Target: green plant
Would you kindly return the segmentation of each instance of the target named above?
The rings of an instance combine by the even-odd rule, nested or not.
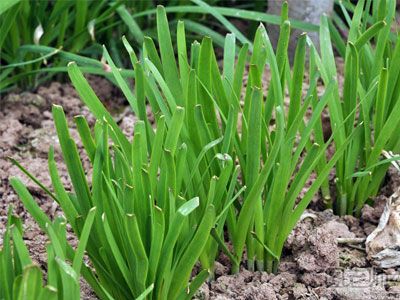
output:
[[[17,0],[13,1],[7,1],[10,5],[0,15],[0,29],[2,33],[0,39],[1,61],[3,70],[0,81],[5,81],[8,87],[16,83],[24,87],[31,87],[36,85],[39,78],[36,71],[46,64],[50,57],[58,53],[57,49],[49,54],[43,54],[40,50],[40,46],[51,46],[58,49],[62,48],[73,53],[81,52],[95,53],[95,49],[88,50],[87,46],[92,45],[96,39],[111,38],[111,31],[97,30],[101,26],[105,27],[115,22],[113,18],[115,11],[123,2],[118,1],[114,2],[106,1],[42,1],[32,0],[22,1]],[[27,49],[20,46],[31,44],[38,48],[38,56]],[[56,59],[51,65],[59,65],[60,61]],[[48,79],[48,75],[41,79]]]
[[[248,3],[243,6],[235,3],[235,8],[214,6],[233,4],[222,0],[212,1],[191,0],[141,1],[112,0],[92,1],[87,0],[71,1],[59,0],[55,1],[41,0],[3,0],[0,7],[0,29],[2,33],[0,40],[1,61],[0,90],[4,92],[16,86],[27,88],[32,88],[48,80],[53,76],[67,71],[66,66],[67,62],[74,60],[89,73],[102,75],[110,79],[107,72],[107,67],[99,61],[102,51],[101,44],[106,44],[116,64],[121,67],[128,64],[124,56],[120,56],[121,45],[115,37],[126,34],[136,50],[140,50],[146,36],[156,37],[153,6],[159,2],[170,7],[166,8],[172,20],[169,25],[176,26],[176,19],[185,19],[186,27],[195,37],[199,34],[206,34],[211,36],[219,46],[223,47],[223,36],[218,32],[229,30],[237,34],[241,42],[249,42],[246,36],[252,35],[252,31],[243,33],[236,28],[226,17],[233,17],[249,21],[255,24],[260,21],[276,24],[280,22],[279,16],[270,15],[263,12],[263,2]],[[318,31],[318,26],[293,20],[294,26],[306,30]],[[218,21],[211,27],[202,25],[214,19]],[[131,77],[128,72],[124,72],[124,77]]]
[[[340,88],[336,82],[335,87],[328,104],[332,131],[336,132],[335,147],[340,147],[348,136],[354,133],[357,124],[362,126],[363,130],[355,135],[354,139],[348,146],[343,157],[336,163],[336,174],[337,198],[333,209],[339,214],[359,214],[365,202],[376,195],[391,161],[400,159],[399,154],[387,159],[381,159],[384,150],[400,153],[400,143],[398,137],[398,133],[400,129],[400,94],[397,86],[400,81],[400,46],[398,35],[391,34],[391,28],[395,13],[395,1],[389,0],[380,0],[373,3],[372,17],[369,13],[372,1],[358,1],[357,5],[353,10],[353,18],[345,17],[350,28],[346,45],[342,40],[345,64],[343,94],[339,95]],[[331,36],[337,41],[334,32],[329,30],[329,20],[324,16],[320,27],[321,45],[321,58],[315,49],[311,48],[311,57],[317,64],[325,85],[329,85],[337,75],[335,60],[331,44]],[[336,126],[347,119],[345,127]],[[357,109],[357,114],[352,113]],[[367,27],[371,21],[372,25]]]
[[[101,299],[128,299],[149,297],[153,299],[189,299],[200,285],[209,275],[209,271],[204,269],[188,283],[191,278],[192,269],[210,240],[210,231],[215,223],[217,208],[225,207],[230,195],[225,189],[231,174],[233,162],[228,156],[217,156],[213,164],[209,163],[205,170],[219,167],[218,177],[199,172],[188,173],[186,157],[192,155],[188,146],[180,141],[180,135],[184,120],[184,109],[177,106],[172,114],[157,117],[157,129],[155,133],[147,120],[137,122],[132,143],[127,139],[91,89],[75,64],[70,64],[70,75],[83,99],[99,118],[92,135],[84,118],[78,116],[75,120],[84,147],[93,167],[93,174],[90,185],[86,179],[75,143],[69,135],[67,122],[61,106],[53,106],[53,116],[64,159],[74,188],[74,194],[68,194],[62,186],[57,171],[52,148],[49,154],[49,168],[54,191],[54,195],[21,166],[13,161],[60,205],[75,234],[81,238],[81,225],[87,218],[91,207],[96,207],[98,212],[95,218],[86,251],[96,272],[86,269],[83,275]],[[19,193],[27,208],[39,224],[43,223],[40,216],[30,208],[23,194]],[[189,160],[194,163],[203,163],[202,156]],[[185,198],[198,193],[200,197]],[[113,145],[108,145],[109,136],[113,141]],[[207,152],[213,145],[209,145],[202,153]]]
[[[217,230],[212,231],[215,241],[209,243],[219,247],[232,259],[233,271],[237,273],[246,243],[249,269],[254,269],[254,258],[259,270],[275,271],[281,254],[284,241],[321,185],[327,184],[327,178],[331,169],[340,157],[353,136],[349,136],[328,163],[324,163],[324,153],[332,139],[325,143],[323,139],[319,116],[333,93],[334,84],[330,85],[320,99],[316,91],[318,72],[315,64],[310,64],[310,89],[303,100],[302,91],[306,45],[306,34],[300,39],[292,76],[287,56],[287,47],[290,28],[285,5],[282,15],[282,32],[276,55],[273,50],[265,29],[262,25],[257,30],[250,60],[249,78],[242,106],[241,95],[245,68],[249,53],[247,43],[239,51],[236,64],[236,43],[234,34],[228,34],[225,39],[223,70],[221,75],[210,38],[204,38],[201,44],[194,42],[188,52],[186,44],[184,23],[179,21],[176,34],[178,63],[174,57],[168,24],[164,8],[157,7],[158,41],[159,55],[151,39],[145,38],[145,55],[140,62],[125,39],[136,74],[136,97],[131,91],[105,50],[105,56],[115,78],[135,112],[140,118],[144,119],[143,105],[147,100],[155,115],[163,114],[167,116],[178,105],[184,107],[186,112],[181,138],[188,146],[188,150],[198,154],[211,143],[220,140],[204,158],[211,163],[216,155],[226,153],[239,164],[236,169],[241,177],[241,182],[233,182],[237,191],[247,187],[244,197],[237,198],[233,206],[223,208],[224,218],[217,221]],[[210,270],[217,252],[206,250],[200,258],[202,266]],[[264,98],[262,78],[268,64],[271,75],[270,89]],[[299,200],[299,195],[310,175],[314,172],[318,174],[305,196]],[[233,253],[229,252],[224,242],[224,225],[225,219],[230,240],[233,245]],[[83,95],[85,88],[75,85],[83,99],[97,117],[101,116]],[[208,165],[193,164],[188,156],[189,171],[198,170],[202,173]],[[290,105],[286,112],[283,95],[286,87],[290,90]],[[314,111],[308,122],[304,123],[303,119],[310,106]],[[165,119],[168,126],[170,118]]]
[[[358,31],[365,3],[361,1],[354,12],[348,44],[345,48],[345,81],[342,98],[336,78],[336,70],[327,18],[323,18],[320,29],[321,43],[321,57],[305,33],[299,38],[292,70],[289,62],[287,52],[291,24],[288,18],[287,3],[283,6],[280,25],[281,33],[275,53],[264,27],[259,25],[252,45],[245,43],[237,53],[236,36],[232,33],[226,36],[221,72],[210,37],[187,46],[184,22],[178,22],[176,30],[177,60],[175,54],[165,8],[157,7],[157,31],[158,45],[149,37],[143,36],[142,56],[137,54],[126,38],[122,40],[132,64],[135,81],[134,92],[119,68],[105,47],[103,54],[109,68],[109,75],[118,84],[139,120],[136,124],[132,142],[127,139],[91,89],[76,63],[69,64],[68,70],[71,80],[83,101],[98,119],[93,134],[83,116],[74,119],[84,147],[93,168],[91,181],[87,180],[75,143],[69,135],[67,122],[61,107],[53,106],[53,115],[63,155],[75,193],[67,193],[59,180],[52,148],[49,154],[49,167],[54,193],[40,183],[21,166],[14,162],[60,205],[77,236],[81,238],[82,224],[94,206],[97,210],[86,250],[95,271],[84,267],[81,272],[101,299],[128,299],[132,298],[171,299],[189,298],[206,278],[213,275],[213,265],[219,250],[224,251],[232,261],[232,271],[237,273],[246,247],[248,268],[273,272],[277,270],[285,240],[320,187],[327,204],[330,200],[328,176],[335,165],[340,197],[339,210],[346,212],[353,205],[358,209],[364,195],[377,190],[386,170],[387,164],[398,156],[379,161],[382,150],[396,150],[400,145],[394,134],[400,125],[400,100],[394,83],[399,81],[400,66],[398,62],[400,45],[393,47],[388,24],[393,14],[362,32]],[[11,182],[31,213],[42,227],[47,221],[31,204],[32,200],[17,179]],[[326,107],[330,111],[332,134],[325,142],[321,114]],[[309,52],[308,89],[303,86],[307,48]],[[146,105],[151,107],[155,120],[155,130],[147,117]],[[198,259],[203,269],[192,279],[191,272]],[[317,85],[321,78],[325,85],[323,95],[318,94]],[[329,146],[335,146],[335,153],[328,159],[325,154]],[[382,5],[378,13],[392,12],[392,6]],[[352,198],[343,197],[343,187],[351,189]],[[224,240],[226,231],[233,247],[230,251]],[[72,251],[67,244],[66,257],[71,259]],[[203,9],[208,10],[208,5],[196,0]],[[247,86],[244,81],[246,66],[248,70]],[[375,36],[378,43],[373,48],[371,41]],[[263,75],[270,74],[270,80],[264,82]],[[312,184],[305,188],[307,181],[313,176]],[[284,98],[287,90],[290,102]]]
[[[18,180],[12,178],[12,183],[21,196],[27,201],[26,204],[31,206],[32,211],[36,211],[38,217],[43,220],[45,228],[43,228],[49,234],[50,242],[47,246],[47,253],[48,257],[47,266],[47,284],[43,287],[43,276],[42,271],[39,266],[33,263],[23,239],[23,234],[22,223],[20,219],[12,215],[10,206],[8,216],[8,220],[3,238],[3,245],[0,251],[0,272],[1,276],[0,285],[0,298],[5,300],[18,299],[69,299],[74,300],[80,298],[79,277],[83,257],[88,235],[91,228],[95,213],[94,209],[90,211],[86,222],[83,228],[82,237],[73,259],[72,265],[68,264],[65,259],[66,231],[66,224],[64,219],[59,217],[52,223],[31,198],[26,189]]]

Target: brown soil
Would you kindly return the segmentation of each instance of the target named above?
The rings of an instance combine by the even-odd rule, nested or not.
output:
[[[307,211],[286,242],[282,261],[277,275],[257,272],[252,273],[244,269],[237,275],[227,275],[230,265],[222,255],[217,265],[216,280],[210,283],[204,284],[196,296],[197,299],[378,299],[400,299],[400,269],[380,270],[372,268],[367,260],[363,245],[338,244],[337,238],[364,238],[376,227],[386,199],[400,183],[400,177],[392,169],[374,207],[364,206],[361,220],[350,216],[340,217],[334,216],[331,211]],[[70,185],[65,166],[63,165],[51,113],[51,104],[62,105],[68,118],[73,138],[77,141],[81,153],[82,148],[72,117],[79,114],[84,115],[93,126],[95,119],[83,105],[71,85],[54,82],[47,86],[41,87],[33,93],[10,94],[0,100],[0,199],[0,247],[5,228],[7,209],[10,204],[14,207],[14,213],[20,216],[24,222],[25,230],[24,238],[34,260],[45,269],[46,254],[45,247],[47,239],[24,208],[9,184],[9,176],[18,176],[25,182],[43,210],[52,218],[62,213],[57,205],[50,199],[17,168],[10,163],[6,158],[10,156],[16,159],[47,186],[51,186],[47,168],[47,154],[50,145],[54,145],[60,173],[66,187]],[[136,119],[129,109],[119,109],[127,106],[118,92],[104,79],[92,78],[91,83],[99,97],[113,113],[125,133],[131,138],[133,125]],[[82,281],[83,299],[95,298],[86,283]],[[76,239],[70,232],[68,237],[72,245],[76,245]],[[317,210],[319,206],[316,198],[312,207]],[[83,158],[83,165],[88,168],[88,160]]]

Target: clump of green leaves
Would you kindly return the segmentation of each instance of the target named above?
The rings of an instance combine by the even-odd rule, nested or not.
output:
[[[121,67],[129,63],[122,54],[120,50],[122,46],[115,37],[125,34],[129,37],[135,48],[140,50],[145,36],[154,36],[155,31],[154,12],[154,1],[129,1],[121,0],[117,1],[107,0],[100,1],[78,0],[72,1],[58,0],[54,1],[46,0],[32,0],[28,1],[14,0],[5,0],[0,2],[0,30],[2,34],[0,38],[1,61],[0,90],[4,92],[16,86],[27,88],[32,88],[50,79],[55,75],[66,73],[66,64],[70,61],[75,61],[85,68],[85,72],[96,74],[108,77],[103,64],[96,59],[101,56],[103,43],[107,45],[117,65]],[[240,3],[237,8],[219,7],[227,5],[226,1],[178,0],[161,1],[168,6],[172,26],[176,26],[175,18],[186,19],[187,28],[193,35],[204,34],[210,35],[219,46],[223,47],[223,36],[217,31],[227,29],[237,34],[241,42],[248,42],[245,34],[240,32],[226,17],[233,17],[251,21],[255,23],[261,21],[272,23],[279,23],[279,17],[264,13],[263,1],[256,1],[251,8],[246,4],[247,10],[240,9]],[[302,22],[296,21],[295,26],[304,30],[318,30],[317,26]],[[217,19],[216,28],[211,28],[204,25],[211,18]],[[124,72],[124,78],[133,77],[129,72]]]
[[[31,1],[9,0],[0,6],[0,29],[1,33],[0,42],[2,73],[0,77],[0,85],[2,90],[16,84],[26,88],[30,88],[54,75],[54,73],[62,71],[60,61],[59,57],[52,61],[51,66],[46,74],[41,77],[37,76],[43,72],[43,68],[53,55],[60,54],[60,48],[73,53],[78,53],[83,51],[86,56],[96,54],[96,47],[88,47],[96,44],[95,40],[111,39],[112,33],[111,29],[101,31],[100,26],[107,28],[118,21],[115,17],[117,9],[121,6],[122,2],[100,1],[65,1],[61,0],[55,1]],[[91,67],[90,61],[86,64]]]
[[[339,214],[360,214],[361,209],[367,200],[373,198],[378,192],[391,161],[400,159],[399,154],[387,159],[382,159],[384,150],[400,153],[399,133],[400,129],[400,93],[397,87],[400,81],[400,46],[398,34],[392,34],[391,28],[395,15],[395,1],[389,0],[380,1],[358,1],[357,6],[353,7],[353,15],[352,19],[345,13],[349,29],[349,34],[346,44],[342,41],[345,64],[343,94],[336,81],[334,90],[328,103],[332,131],[336,133],[335,142],[335,147],[341,147],[348,136],[354,133],[359,124],[363,130],[355,134],[353,139],[336,165],[336,174],[337,198],[333,208]],[[340,45],[333,31],[329,32],[329,22],[327,18],[323,17],[320,30],[321,42],[321,58],[313,47],[311,51],[311,59],[316,62],[325,85],[329,85],[337,75],[334,56],[331,43],[331,35],[336,40],[336,45]],[[337,126],[346,120],[346,127]],[[373,14],[369,14],[372,5]]]
[[[14,178],[12,184],[26,204],[30,207],[45,224],[45,229],[50,238],[50,242],[47,246],[47,283],[43,287],[43,273],[39,266],[33,263],[23,239],[23,232],[22,223],[20,219],[12,215],[11,206],[9,210],[7,224],[3,239],[3,245],[0,251],[0,272],[1,276],[0,285],[0,298],[5,300],[20,299],[69,299],[74,300],[80,298],[80,288],[79,279],[83,256],[86,245],[88,235],[91,228],[95,213],[94,209],[90,211],[87,221],[84,225],[80,242],[73,258],[72,266],[66,262],[66,223],[64,218],[59,217],[52,223],[36,204],[20,181]]]
[[[232,260],[233,272],[237,272],[246,245],[249,269],[254,269],[255,260],[259,270],[276,271],[284,242],[310,201],[321,185],[328,185],[327,178],[331,169],[344,152],[345,146],[339,147],[329,163],[324,162],[324,153],[332,139],[324,143],[319,116],[332,96],[334,84],[330,85],[322,96],[318,96],[316,89],[319,74],[315,63],[310,65],[310,87],[306,95],[302,96],[304,68],[307,45],[307,38],[305,34],[300,38],[292,73],[290,69],[287,53],[290,25],[286,3],[282,13],[281,35],[276,53],[274,53],[265,28],[261,25],[257,30],[251,54],[246,43],[237,54],[235,34],[226,35],[222,74],[210,38],[205,37],[201,43],[194,42],[188,50],[185,35],[185,26],[183,22],[178,23],[176,35],[178,59],[174,56],[167,18],[163,7],[157,7],[158,40],[159,54],[153,40],[145,38],[143,56],[140,62],[125,40],[136,74],[135,96],[130,90],[105,49],[105,56],[117,81],[136,114],[145,118],[143,109],[147,100],[155,115],[162,114],[168,116],[178,105],[184,107],[186,112],[181,137],[188,146],[188,152],[199,153],[211,143],[219,141],[205,156],[206,161],[212,162],[216,154],[229,155],[238,165],[236,169],[241,177],[241,182],[233,182],[237,194],[246,186],[244,195],[222,210],[226,216],[218,221],[213,236],[217,244]],[[204,267],[209,268],[217,252],[206,252],[199,258]],[[317,177],[303,198],[299,199],[300,192],[312,173],[317,173]],[[229,252],[224,242],[224,228],[225,223],[234,252]],[[262,79],[267,69],[271,75],[268,92],[264,95],[265,84]],[[249,77],[243,98],[244,72],[249,59]],[[285,106],[284,93],[287,88],[290,94],[290,106]],[[189,172],[204,166],[191,163],[188,155]],[[314,110],[312,115],[306,123],[304,116],[309,109]],[[344,140],[346,147],[353,135]],[[90,107],[90,103],[84,99],[82,88],[83,101]]]
[[[40,184],[62,208],[67,219],[76,235],[81,239],[82,225],[88,218],[92,207],[96,207],[97,212],[89,238],[86,250],[95,271],[87,269],[82,274],[101,299],[128,299],[149,297],[153,299],[189,299],[210,273],[206,268],[191,279],[191,271],[205,248],[209,247],[210,231],[216,220],[216,206],[226,207],[221,201],[227,201],[226,184],[231,175],[232,163],[230,157],[220,157],[216,159],[214,167],[220,166],[219,177],[197,172],[191,174],[187,169],[188,146],[179,139],[183,127],[185,110],[177,106],[171,116],[157,116],[157,131],[153,130],[149,122],[139,121],[135,124],[134,135],[132,142],[127,139],[91,89],[75,64],[70,64],[70,74],[79,91],[85,93],[83,98],[94,106],[96,113],[102,115],[92,134],[85,119],[79,115],[75,120],[83,144],[93,169],[91,184],[87,181],[75,143],[70,136],[66,119],[61,107],[53,106],[53,116],[62,152],[74,190],[73,194],[67,193],[62,185],[55,163],[53,149],[49,154],[49,168],[54,194]],[[23,194],[19,193],[27,208],[39,224],[43,223],[41,214],[32,210]],[[199,192],[200,197],[185,198],[200,189],[208,192],[205,196]],[[200,157],[191,162],[203,163]],[[13,184],[18,192],[21,187]],[[109,137],[114,142],[109,145]],[[204,169],[211,169],[211,164]]]

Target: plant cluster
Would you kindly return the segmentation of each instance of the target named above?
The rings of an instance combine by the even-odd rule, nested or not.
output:
[[[104,68],[104,64],[97,60],[102,54],[102,44],[106,44],[118,66],[124,66],[129,64],[119,50],[123,47],[118,37],[125,33],[137,51],[141,51],[141,47],[147,36],[156,37],[154,4],[161,3],[168,6],[167,10],[171,17],[170,26],[176,27],[177,19],[185,20],[186,28],[191,34],[191,38],[196,37],[200,34],[210,36],[219,46],[223,47],[224,38],[219,32],[228,30],[236,33],[242,43],[249,42],[245,34],[239,31],[226,17],[233,17],[249,21],[253,24],[262,21],[279,25],[279,17],[263,13],[263,0],[245,5],[234,3],[236,7],[228,8],[226,0],[153,0],[120,0],[116,1],[108,0],[96,1],[82,0],[58,1],[40,0],[5,0],[0,2],[0,29],[2,33],[0,39],[1,60],[0,91],[4,92],[14,87],[33,88],[39,84],[48,81],[52,76],[66,72],[66,62],[77,61],[84,68],[85,72],[104,76],[113,81]],[[317,30],[316,26],[295,20],[294,26],[306,30]],[[123,77],[130,78],[134,76],[126,69]],[[214,19],[213,26],[204,26],[206,22]]]
[[[321,55],[306,34],[300,35],[292,67],[288,57],[288,44],[291,27],[287,4],[283,5],[280,20],[281,31],[276,52],[272,46],[263,24],[257,28],[253,43],[245,43],[237,50],[235,33],[225,36],[222,69],[219,64],[210,37],[188,44],[185,31],[186,22],[177,22],[175,53],[165,9],[161,5],[157,9],[157,42],[148,36],[143,39],[143,48],[139,56],[125,37],[123,41],[132,65],[135,81],[134,90],[105,47],[103,54],[109,70],[109,75],[121,89],[138,119],[132,140],[126,137],[92,90],[76,63],[68,64],[68,73],[79,95],[98,120],[92,131],[83,116],[77,116],[74,120],[92,169],[92,178],[87,179],[75,141],[70,137],[67,121],[61,107],[53,106],[53,116],[63,156],[74,190],[70,193],[61,185],[52,148],[49,153],[49,168],[53,192],[15,162],[32,179],[59,204],[75,234],[87,244],[86,249],[92,268],[83,265],[81,273],[101,299],[190,299],[203,281],[213,278],[214,263],[221,250],[231,259],[233,273],[238,272],[246,250],[247,269],[273,272],[277,270],[285,241],[315,194],[321,191],[327,205],[333,206],[338,213],[357,214],[366,200],[377,193],[389,164],[400,156],[382,159],[382,150],[399,152],[400,94],[394,87],[400,80],[400,48],[397,35],[393,40],[390,30],[395,8],[393,0],[382,0],[372,15],[368,14],[370,1],[359,1],[349,22],[350,32],[344,50],[345,65],[343,94],[339,86],[331,39],[334,34],[326,17],[322,18],[320,29]],[[29,193],[18,179],[12,178],[11,183],[29,211],[50,237],[60,238],[60,232],[37,207]],[[73,260],[80,252],[64,244],[61,259]],[[332,133],[324,137],[322,115],[324,110],[329,113]],[[329,175],[334,171],[338,195],[336,201],[330,197]],[[146,106],[151,108],[155,121],[152,125],[147,117]],[[198,261],[201,265],[196,275],[191,272]],[[90,232],[85,230],[86,223],[93,224]],[[197,0],[205,10],[210,7]],[[335,150],[328,157],[328,148]],[[317,87],[323,82],[323,92]]]
[[[335,167],[336,173],[335,181],[337,190],[337,198],[333,208],[339,215],[350,214],[360,215],[361,209],[367,200],[376,196],[387,171],[390,161],[399,159],[398,154],[381,161],[383,151],[391,151],[395,153],[400,153],[400,91],[397,87],[400,82],[400,46],[398,34],[394,35],[391,31],[396,9],[396,1],[359,1],[353,12],[353,18],[346,17],[349,28],[348,40],[343,53],[345,63],[344,68],[344,84],[342,94],[336,81],[332,98],[328,103],[332,132],[337,134],[334,140],[336,148],[340,148],[350,134],[355,135],[351,142],[346,148],[344,155],[339,159]],[[321,40],[321,57],[319,57],[316,50],[312,49],[311,54],[312,60],[317,64],[320,71],[322,79],[327,86],[337,74],[330,36],[328,18],[323,16],[320,32]],[[354,134],[358,124],[363,130]],[[345,120],[346,126],[337,126]],[[367,13],[372,10],[372,15]]]
[[[2,68],[1,83],[2,89],[16,84],[26,87],[36,86],[38,78],[37,73],[51,56],[57,54],[61,48],[72,53],[84,52],[88,55],[96,52],[96,47],[88,48],[98,39],[103,40],[112,38],[110,30],[95,30],[100,27],[105,28],[113,25],[116,21],[113,16],[122,3],[107,1],[30,1],[8,0],[1,3],[0,10],[0,18],[1,34],[0,43]],[[45,52],[46,47],[54,47],[50,54]],[[59,62],[55,61],[53,66],[57,66]],[[48,79],[49,75],[45,75],[44,79]]]

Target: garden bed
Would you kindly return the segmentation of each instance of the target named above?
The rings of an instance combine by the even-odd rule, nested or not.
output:
[[[196,295],[197,299],[398,299],[400,295],[400,269],[381,270],[372,267],[368,261],[362,244],[338,244],[337,238],[365,238],[377,225],[387,197],[391,195],[400,184],[399,174],[391,170],[373,208],[368,206],[364,207],[361,219],[357,219],[351,216],[337,217],[330,210],[318,211],[319,195],[311,207],[317,210],[307,210],[286,243],[281,264],[277,275],[257,272],[250,272],[244,269],[238,274],[233,276],[227,274],[230,268],[228,259],[222,255],[216,267],[216,280],[203,285]],[[0,236],[3,236],[7,217],[7,207],[12,204],[14,213],[21,217],[25,226],[25,234],[24,238],[34,260],[41,266],[45,266],[46,256],[45,246],[47,241],[46,237],[23,207],[8,181],[10,175],[19,175],[34,195],[44,211],[52,218],[61,212],[58,206],[31,181],[5,158],[12,157],[16,159],[46,185],[51,186],[47,166],[47,154],[50,145],[54,145],[60,174],[64,184],[70,188],[66,168],[63,164],[51,113],[51,104],[62,105],[72,127],[71,134],[79,142],[77,131],[74,129],[73,116],[83,114],[93,126],[95,119],[81,101],[71,85],[53,82],[46,86],[39,87],[34,93],[26,92],[9,94],[1,100],[0,117],[0,198],[2,199],[0,209]],[[91,84],[99,97],[116,118],[124,133],[131,137],[135,117],[126,106],[122,96],[108,81],[98,78],[91,78]],[[94,297],[89,287],[82,281],[82,298],[89,299]],[[75,245],[76,241],[73,235],[69,233],[70,244]],[[89,167],[89,160],[83,156],[84,166]],[[82,155],[82,145],[78,144]]]

